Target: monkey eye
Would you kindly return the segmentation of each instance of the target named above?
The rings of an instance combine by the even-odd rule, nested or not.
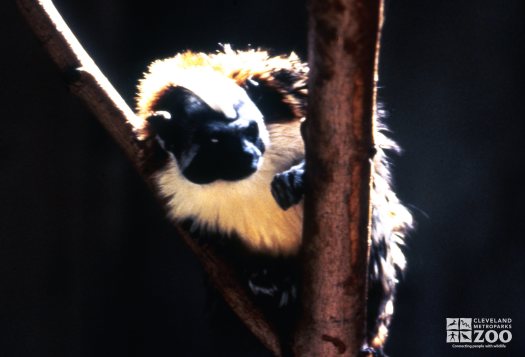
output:
[[[253,121],[251,121],[247,127],[245,129],[245,134],[250,138],[253,140],[257,140],[257,139],[259,136],[259,128],[257,122]]]

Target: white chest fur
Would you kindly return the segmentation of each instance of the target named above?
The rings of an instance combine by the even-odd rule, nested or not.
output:
[[[248,246],[257,251],[275,254],[292,254],[297,251],[301,243],[302,219],[302,203],[295,206],[285,211],[278,206],[271,194],[270,184],[275,174],[287,169],[292,165],[292,161],[302,154],[302,147],[291,150],[282,150],[283,146],[278,145],[280,140],[289,141],[290,137],[281,135],[283,131],[281,125],[273,125],[269,130],[272,143],[264,156],[261,168],[255,173],[246,179],[232,182],[224,181],[217,181],[210,184],[200,185],[191,182],[184,178],[177,166],[175,159],[171,158],[168,164],[155,175],[156,181],[162,195],[168,199],[169,213],[170,217],[175,220],[190,218],[202,229],[227,234],[235,233]],[[285,146],[290,147],[290,142]]]

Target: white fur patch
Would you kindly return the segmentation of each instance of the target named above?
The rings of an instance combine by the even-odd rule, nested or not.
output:
[[[290,145],[291,138],[287,134],[297,137],[298,123],[290,128],[277,124],[269,127],[272,144],[268,146],[260,169],[248,178],[238,181],[216,181],[210,184],[199,185],[191,182],[184,177],[178,167],[175,160],[172,156],[167,166],[155,174],[155,179],[162,195],[168,199],[169,213],[170,217],[175,220],[190,218],[202,229],[228,234],[236,233],[244,243],[255,250],[277,255],[282,254],[288,255],[296,253],[301,243],[302,219],[302,203],[285,211],[280,208],[271,194],[270,184],[276,173],[286,170],[302,156],[302,142],[294,148],[281,149]]]

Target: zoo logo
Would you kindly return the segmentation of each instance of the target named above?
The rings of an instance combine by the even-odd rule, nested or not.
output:
[[[501,343],[505,344],[511,341],[512,337],[511,329],[511,319],[501,319],[457,318],[446,318],[446,329],[447,333],[446,338],[446,343],[467,344],[483,344],[487,343],[492,344],[497,343]],[[491,347],[493,346],[486,345],[483,347]],[[453,346],[457,347],[461,346]]]

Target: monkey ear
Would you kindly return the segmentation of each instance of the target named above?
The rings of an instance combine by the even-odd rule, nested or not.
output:
[[[255,103],[264,116],[265,123],[284,122],[301,118],[305,116],[306,94],[307,90],[306,85],[306,73],[304,67],[296,70],[285,69],[281,69],[274,71],[270,75],[263,77],[259,75],[255,75],[245,81],[243,86],[251,100]]]
[[[168,86],[159,94],[158,99],[154,104],[150,116],[146,118],[148,135],[156,135],[166,146],[175,145],[173,146],[181,145],[185,140],[189,140],[187,133],[195,127],[196,123],[195,116],[205,115],[213,110],[200,98],[191,91],[183,87],[177,86]]]
[[[167,112],[174,118],[178,120],[192,115],[201,111],[210,111],[211,109],[204,101],[191,91],[181,86],[169,86],[161,93],[158,100],[152,108],[157,112]]]
[[[157,111],[152,113],[149,117],[146,118],[148,125],[152,130],[156,134],[162,137],[164,133],[166,133],[170,121],[172,117],[170,113],[166,111]]]
[[[263,115],[266,123],[286,121],[294,118],[294,114],[291,107],[285,101],[285,97],[274,84],[272,87],[269,83],[258,78],[250,78],[244,83],[244,88],[250,98],[259,109]]]

